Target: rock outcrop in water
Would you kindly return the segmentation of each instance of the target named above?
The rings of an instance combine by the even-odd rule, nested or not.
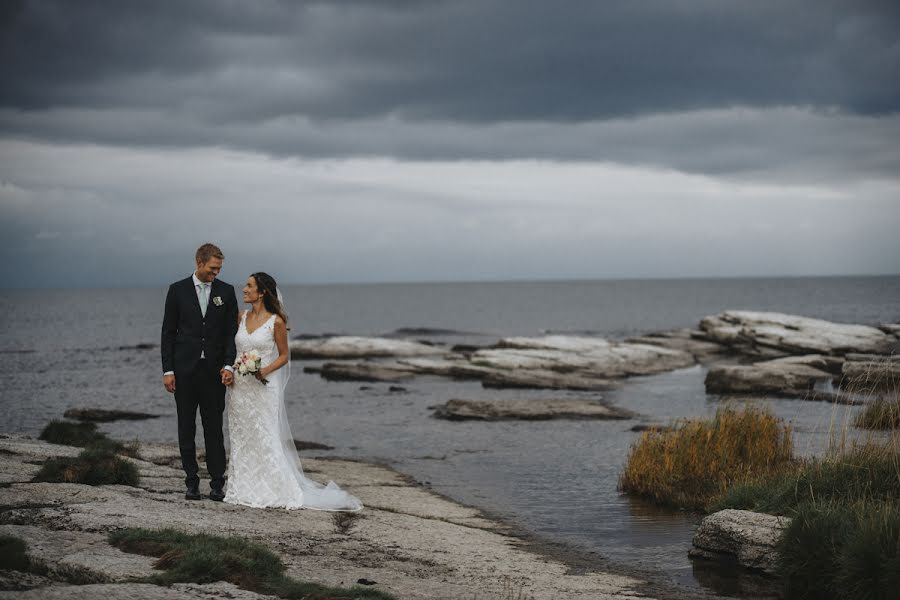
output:
[[[505,338],[500,340],[497,349],[474,352],[470,360],[475,364],[501,369],[522,368],[581,373],[589,376],[609,379],[663,372],[693,365],[695,361],[692,355],[684,351],[645,344],[609,341],[603,338],[593,338],[569,336],[548,336],[535,338]]]
[[[700,363],[711,366],[705,383],[710,394],[774,395],[841,402],[856,402],[840,392],[839,385],[862,383],[875,377],[881,386],[896,379],[897,363],[879,363],[871,357],[885,356],[900,347],[900,325],[890,324],[874,327],[838,323],[779,313],[731,310],[702,319],[699,330],[684,329],[649,334],[620,341],[581,335],[556,335],[502,338],[491,347],[459,346],[459,351],[410,340],[343,336],[291,342],[293,358],[333,359],[320,367],[309,367],[326,379],[341,381],[396,382],[423,375],[480,381],[484,387],[598,391],[612,389],[623,378],[664,372]]]
[[[889,325],[880,328],[838,323],[783,314],[742,311],[727,311],[719,315],[703,318],[701,328],[707,337],[743,356],[751,358],[776,357],[744,365],[712,365],[706,377],[707,393],[730,394],[773,395],[859,404],[858,395],[885,389],[897,389],[900,362],[890,356],[900,342]]]
[[[435,417],[451,420],[483,420],[487,421],[504,420],[594,419],[626,419],[634,417],[632,413],[596,401],[573,399],[534,399],[467,400],[461,399],[452,399],[436,408]]]
[[[630,376],[656,373],[696,364],[693,355],[685,351],[648,344],[609,341],[605,339],[569,336],[548,336],[535,338],[502,338],[495,347],[467,352],[452,352],[414,342],[406,342],[409,346],[390,347],[393,360],[368,360],[360,362],[327,362],[318,369],[322,377],[331,380],[396,382],[418,375],[434,375],[456,379],[481,381],[485,387],[551,389],[587,391],[607,390],[615,386],[614,380]],[[332,345],[318,340],[315,347],[307,346],[301,351],[297,341],[292,342],[292,356],[320,357],[326,353],[323,348],[332,348],[327,352],[347,357],[371,348],[374,352],[365,356],[369,359],[387,356],[388,349],[375,337],[366,343],[355,337],[351,348],[345,348],[339,340]]]
[[[292,358],[297,359],[347,359],[375,357],[422,356],[441,354],[446,351],[440,348],[418,342],[400,339],[351,336],[338,336],[334,337],[311,339],[299,339],[291,340],[289,344]]]
[[[658,346],[681,351],[691,354],[697,362],[704,363],[721,360],[729,355],[730,351],[726,346],[705,339],[705,333],[699,330],[685,329],[665,331],[627,338],[625,342]]]
[[[877,328],[861,325],[845,324],[780,313],[745,311],[728,311],[701,320],[700,328],[709,340],[724,345],[743,355],[766,357],[811,354],[842,355],[849,353],[863,353],[886,354],[891,352],[897,342],[897,338]]]
[[[843,363],[842,359],[819,355],[804,355],[787,357],[763,361],[747,365],[723,365],[710,367],[705,380],[706,392],[716,394],[770,395],[848,403],[853,401],[839,394],[833,385],[834,379],[839,377]]]

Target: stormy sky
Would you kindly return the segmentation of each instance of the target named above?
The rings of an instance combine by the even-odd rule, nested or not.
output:
[[[325,2],[8,0],[0,3],[0,239],[2,287],[159,285],[190,273],[195,246],[213,240],[226,252],[224,279],[237,283],[253,270],[266,269],[284,283],[862,274],[900,273],[900,8],[895,1],[684,1],[340,0]]]

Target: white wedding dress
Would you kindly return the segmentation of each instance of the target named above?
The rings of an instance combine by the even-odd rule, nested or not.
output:
[[[254,507],[306,508],[335,511],[354,511],[363,509],[361,502],[331,481],[324,486],[304,476],[294,445],[284,407],[284,390],[290,367],[283,367],[268,375],[268,384],[263,384],[252,375],[234,375],[234,384],[229,389],[227,397],[230,449],[225,502]],[[274,337],[275,316],[251,333],[246,329],[246,310],[242,317],[235,339],[238,356],[255,349],[262,358],[262,366],[269,365],[278,355]]]

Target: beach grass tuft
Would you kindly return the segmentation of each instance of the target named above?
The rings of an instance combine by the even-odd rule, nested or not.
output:
[[[90,485],[108,485],[119,484],[133,486],[137,486],[139,482],[139,475],[137,467],[132,463],[120,457],[109,446],[93,446],[85,449],[75,457],[65,457],[46,460],[33,481],[38,482],[75,483]]]
[[[720,408],[712,419],[681,421],[673,430],[647,430],[631,449],[624,472],[620,479],[620,487],[623,491],[651,499],[658,504],[693,510],[702,510],[713,499],[734,486],[762,474],[779,470],[792,462],[792,430],[769,412],[761,408],[751,406],[739,411],[729,407]]]
[[[825,600],[885,599],[893,598],[900,586],[900,508],[893,502],[861,501],[849,504],[839,500],[829,502],[803,503],[792,513],[792,521],[781,538],[778,549],[787,598],[816,598]]]
[[[95,423],[85,422],[73,422],[53,420],[40,432],[39,439],[55,444],[87,448],[96,447],[108,449],[114,453],[138,458],[138,442],[134,442],[127,444],[111,439],[103,432],[98,431]]]
[[[795,462],[791,467],[737,484],[727,491],[711,505],[712,510],[735,508],[780,515],[789,515],[802,504],[810,503],[814,505],[832,502],[840,502],[847,504],[864,501],[889,501],[900,496],[900,445],[893,443],[882,444],[869,442],[825,457]]]
[[[247,590],[282,598],[315,600],[336,599],[391,600],[393,596],[377,590],[356,586],[349,588],[332,588],[313,583],[297,581],[285,575],[285,566],[277,556],[263,545],[241,538],[186,533],[171,529],[152,530],[142,529],[124,529],[110,533],[109,538],[111,544],[126,552],[158,557],[154,566],[164,571],[148,580],[161,586],[185,582],[206,583],[225,581]]]
[[[712,504],[712,509],[736,508],[789,516],[793,520],[782,536],[778,548],[786,598],[820,598],[824,600],[888,599],[900,588],[900,504],[900,445],[896,437],[878,442],[871,441],[851,446],[841,445],[825,456],[796,462],[789,468],[734,486]]]
[[[891,395],[881,395],[876,398],[867,404],[865,408],[856,416],[855,425],[860,428],[879,430],[887,430],[900,429],[900,394],[895,394]]]

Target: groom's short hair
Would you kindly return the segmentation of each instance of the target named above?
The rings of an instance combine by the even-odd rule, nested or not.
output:
[[[211,243],[205,243],[197,249],[195,257],[197,263],[207,263],[213,257],[224,260],[224,255],[219,247]]]

